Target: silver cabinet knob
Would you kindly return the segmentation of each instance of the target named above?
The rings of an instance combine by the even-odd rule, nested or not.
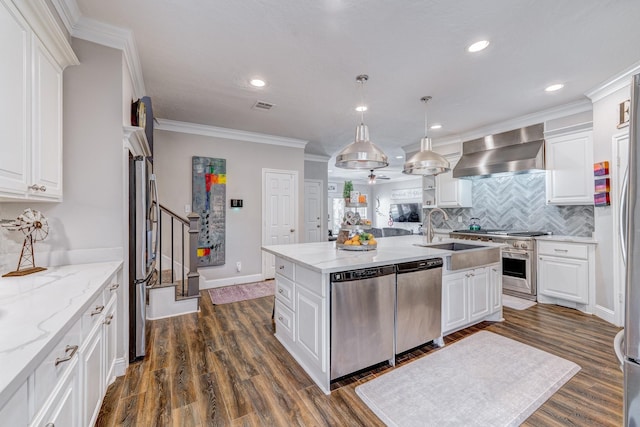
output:
[[[283,293],[283,289],[279,289],[278,292],[282,294]]]

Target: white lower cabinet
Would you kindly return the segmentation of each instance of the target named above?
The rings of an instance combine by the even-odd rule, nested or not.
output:
[[[494,264],[489,266],[466,270],[443,275],[442,282],[442,325],[443,335],[450,333],[479,322],[501,312],[502,307],[501,298],[501,277],[500,264]]]
[[[544,303],[553,303],[578,309],[589,313],[593,312],[595,293],[595,244],[572,242],[538,241],[537,283],[538,287],[538,301]]]
[[[82,426],[86,425],[80,419],[82,409],[80,405],[80,401],[82,397],[79,381],[79,371],[78,358],[74,357],[69,362],[69,367],[65,374],[38,417],[33,421],[32,426],[54,427],[59,426]]]
[[[114,374],[117,355],[117,333],[119,325],[117,313],[118,306],[117,303],[117,296],[114,294],[107,307],[103,321],[104,353],[104,370],[103,385],[105,389],[110,385],[115,378],[115,374]]]
[[[80,355],[82,375],[82,386],[84,406],[83,414],[84,414],[82,425],[89,426],[95,423],[99,411],[103,393],[103,367],[104,351],[103,342],[104,344],[102,326],[98,325],[92,331],[89,337],[80,349]]]
[[[8,426],[23,426],[28,424],[29,416],[27,385],[26,381],[13,395],[8,401],[3,408],[0,409],[0,420]]]
[[[324,309],[325,299],[300,286],[296,286],[295,295],[295,303],[296,307],[295,320],[295,338],[297,345],[317,367],[323,368],[324,362],[321,342],[324,320]]]

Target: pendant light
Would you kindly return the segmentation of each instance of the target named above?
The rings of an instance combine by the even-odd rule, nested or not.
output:
[[[361,123],[357,126],[356,131],[355,141],[350,144],[340,151],[336,158],[335,166],[346,169],[376,169],[388,166],[388,158],[382,151],[382,150],[370,141],[368,128],[364,123],[364,109],[360,109],[361,115]],[[368,79],[368,75],[360,75],[356,77],[356,81],[361,84],[362,94],[364,91],[364,84]],[[364,96],[362,96],[362,105],[364,105]]]
[[[428,130],[426,104],[433,97],[429,96],[425,96],[420,99],[425,105],[425,135],[421,140],[421,147],[420,151],[412,156],[404,165],[402,172],[406,174],[421,175],[437,175],[450,170],[450,164],[444,157],[432,151],[432,144],[431,140],[427,135]]]

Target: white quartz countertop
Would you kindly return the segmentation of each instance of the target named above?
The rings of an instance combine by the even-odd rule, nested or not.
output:
[[[44,271],[25,276],[0,278],[0,408],[27,379],[29,375],[42,361],[73,324],[71,321],[87,308],[95,296],[102,291],[103,286],[112,274],[122,265],[122,261],[52,267]]]
[[[315,271],[323,273],[329,273],[358,268],[366,268],[438,257],[445,257],[452,254],[452,251],[416,246],[416,244],[427,244],[425,236],[417,235],[400,236],[381,238],[377,239],[377,249],[370,251],[352,251],[336,248],[335,242],[324,242],[262,246],[263,250]],[[503,244],[488,242],[470,242],[466,240],[454,239],[445,239],[431,244],[451,242],[479,245],[487,247],[503,247]]]
[[[568,242],[573,243],[596,244],[598,243],[597,240],[591,237],[566,236],[560,235],[548,235],[546,236],[539,236],[535,237],[536,240],[543,241]]]

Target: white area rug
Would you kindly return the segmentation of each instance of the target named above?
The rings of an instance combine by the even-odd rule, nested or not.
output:
[[[518,310],[524,310],[533,306],[537,304],[535,301],[531,301],[509,295],[503,294],[502,299],[503,306]]]
[[[451,345],[383,375],[357,387],[355,391],[377,416],[389,426],[518,426],[576,373],[581,369],[577,364],[529,346],[487,331],[480,331]]]

